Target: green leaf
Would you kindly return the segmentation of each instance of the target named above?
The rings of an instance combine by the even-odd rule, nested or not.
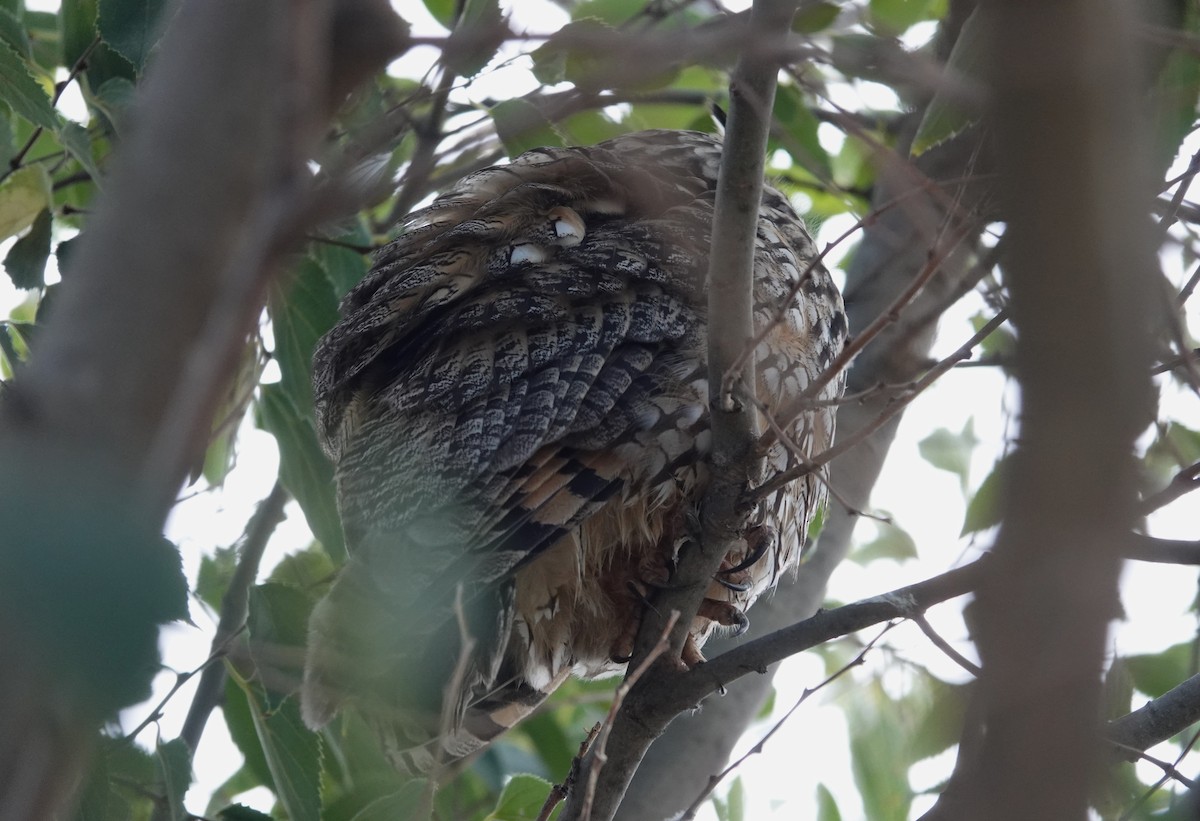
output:
[[[96,164],[93,155],[92,141],[87,129],[75,122],[64,119],[57,133],[60,142],[67,151],[80,165],[96,185],[100,185],[102,178],[99,168]]]
[[[1180,46],[1170,52],[1151,89],[1149,98],[1156,158],[1161,168],[1165,168],[1176,155],[1183,141],[1195,126],[1197,115],[1197,104],[1200,99],[1200,60],[1194,50],[1187,46]],[[1181,35],[1191,38],[1192,43],[1200,33],[1200,8],[1194,3],[1183,3],[1182,7],[1184,16],[1179,27]]]
[[[302,648],[306,646],[308,618],[314,601],[300,589],[284,584],[270,582],[252,587],[249,593],[249,607],[247,623],[248,634],[253,644],[269,644],[279,647],[297,647]],[[251,656],[255,657],[255,648],[251,646]]]
[[[585,0],[572,9],[572,20],[581,20],[594,19],[616,27],[623,24],[645,11],[646,7],[644,0]]]
[[[530,149],[548,146],[564,146],[565,142],[535,104],[523,98],[515,98],[500,102],[490,110],[497,133],[510,157],[514,157]]]
[[[822,146],[818,137],[819,122],[808,106],[800,90],[791,85],[781,85],[777,91],[774,112],[776,119],[791,139],[780,139],[779,144],[792,155],[794,160],[817,177],[821,182],[830,182],[833,178],[832,162],[828,154]]]
[[[850,190],[864,190],[870,187],[873,179],[874,171],[870,157],[872,149],[857,137],[848,134],[838,153],[831,159],[834,181],[839,188]]]
[[[0,168],[11,168],[10,164],[17,151],[11,113],[6,105],[0,102]]]
[[[512,777],[505,786],[494,810],[486,817],[484,821],[536,821],[553,785],[544,779],[530,774],[519,774]]]
[[[4,259],[3,264],[15,287],[26,290],[40,289],[44,284],[45,267],[50,253],[52,217],[49,210],[42,209],[35,218],[29,232],[15,242]]]
[[[323,584],[327,584],[335,573],[335,568],[327,553],[315,544],[306,549],[288,554],[275,568],[267,580],[305,591],[313,591]]]
[[[333,290],[334,297],[335,315],[337,302],[355,285],[364,277],[369,269],[369,259],[367,255],[349,248],[325,242],[314,242],[310,252],[322,268]],[[358,222],[349,230],[330,236],[333,240],[363,247],[370,247],[372,242],[370,234],[362,223]]]
[[[842,817],[835,800],[832,794],[824,784],[818,784],[817,789],[817,802],[818,806],[817,821],[842,821]]]
[[[119,135],[123,133],[126,120],[126,115],[135,99],[135,86],[128,78],[117,76],[104,81],[88,98],[91,105],[107,119],[113,131]]]
[[[249,592],[249,608],[247,622],[250,655],[258,671],[258,678],[266,684],[264,699],[270,709],[275,710],[303,675],[301,661],[307,638],[308,623],[314,601],[309,595],[298,589],[275,582],[254,586]]]
[[[49,176],[41,163],[16,170],[0,183],[0,241],[19,233],[32,225],[40,214],[51,205],[51,186]]]
[[[577,751],[577,742],[572,741],[562,723],[558,711],[548,710],[538,712],[520,723],[517,732],[528,738],[547,772],[566,772]]]
[[[52,76],[58,67],[64,65],[62,54],[62,38],[58,11],[34,11],[26,9],[22,17],[31,44],[31,59],[41,72]]]
[[[102,41],[97,44],[97,0],[62,0],[60,12],[62,24],[62,65],[72,66],[87,52],[83,87],[98,88],[112,78],[122,77],[132,81],[138,76],[132,64]]]
[[[36,126],[55,131],[59,122],[59,118],[52,105],[46,90],[31,75],[25,62],[17,52],[7,43],[0,42],[0,99],[9,104],[13,111]]]
[[[224,396],[213,418],[213,427],[201,470],[206,481],[214,487],[222,484],[235,461],[238,429],[250,405],[254,391],[260,381],[265,364],[260,346],[255,339],[244,346],[236,370],[226,387]]]
[[[215,610],[219,610],[225,593],[234,574],[239,557],[237,548],[233,546],[218,547],[212,555],[202,556],[199,568],[194,592],[201,600]]]
[[[255,725],[247,688],[236,680],[233,674],[226,679],[224,698],[222,704],[222,711],[228,731],[244,760],[239,783],[244,789],[240,791],[262,785],[272,785],[272,776]]]
[[[912,714],[912,729],[907,750],[914,762],[940,754],[960,741],[966,709],[971,690],[969,685],[950,684],[922,672],[910,693],[902,702],[904,708]]]
[[[443,60],[449,70],[458,75],[472,77],[485,67],[511,33],[501,10],[498,0],[465,0],[462,12],[443,50]]]
[[[680,77],[681,65],[669,59],[658,61],[651,67],[635,65],[622,55],[598,45],[610,39],[615,43],[620,33],[616,27],[596,19],[582,19],[571,23],[559,30],[544,44],[533,52],[534,74],[540,81],[550,84],[567,81],[585,90],[596,91],[605,88],[622,88],[645,91],[661,88],[671,84]],[[671,110],[688,109],[683,106],[665,106]]]
[[[340,564],[345,559],[345,546],[334,491],[333,469],[320,448],[310,414],[300,415],[279,384],[262,386],[257,406],[260,425],[275,436],[280,450],[280,479],[299,504],[309,526],[331,557]]]
[[[184,798],[192,780],[191,753],[184,739],[175,739],[166,743],[159,743],[156,753],[159,782],[162,786],[170,821],[185,821],[190,817],[183,804]]]
[[[931,148],[957,135],[978,121],[980,113],[964,106],[961,92],[955,89],[956,83],[941,84],[926,108],[910,149],[912,157],[918,157]],[[985,76],[988,28],[983,8],[972,12],[963,25],[948,59],[946,69],[947,75],[969,81],[980,81]]]
[[[1158,698],[1192,675],[1195,649],[1192,642],[1184,642],[1170,647],[1159,653],[1130,656],[1125,659],[1134,688],[1152,698]]]
[[[912,715],[907,711],[899,709],[896,703],[888,697],[877,678],[864,687],[855,687],[856,708],[846,713],[850,734],[853,774],[864,808],[864,816],[875,821],[906,821],[913,794],[907,777],[908,769],[915,760],[908,750],[895,743],[881,743],[880,739],[905,739],[910,735]]]
[[[561,135],[567,145],[592,145],[626,132],[624,129],[599,111],[583,111],[570,116],[554,125],[555,131]]]
[[[425,779],[415,779],[406,784],[398,791],[390,795],[382,797],[374,801],[354,816],[353,821],[394,821],[401,819],[416,821],[429,821],[432,811],[430,797],[431,787]]]
[[[143,71],[151,51],[159,39],[162,11],[166,4],[164,0],[99,0],[98,12],[96,20],[97,29],[105,42],[134,66],[139,74]]]
[[[991,472],[983,481],[968,504],[960,536],[984,530],[1000,523],[1002,515],[1002,495],[1009,463],[1009,456],[1004,456],[994,466]]]
[[[871,542],[856,549],[850,557],[858,564],[867,564],[878,559],[891,559],[899,561],[918,558],[918,554],[915,543],[907,532],[894,524],[879,522],[878,527],[878,536]]]
[[[841,12],[841,8],[838,4],[824,0],[819,0],[818,2],[804,3],[794,17],[792,23],[792,30],[801,34],[813,34],[827,29],[837,18]]]
[[[729,821],[744,821],[745,817],[745,805],[746,801],[745,790],[743,779],[740,776],[735,778],[730,786],[726,799],[727,815]]]
[[[422,0],[425,7],[439,24],[448,29],[452,29],[454,22],[454,14],[457,4],[456,0]]]
[[[91,764],[80,792],[75,821],[121,821],[149,818],[154,806],[146,792],[155,792],[160,788],[158,765],[156,759],[135,745],[102,735],[97,741]]]
[[[18,54],[25,59],[30,59],[32,55],[31,43],[25,26],[14,12],[0,7],[0,42],[6,43]]]
[[[117,812],[125,812],[127,817],[129,813],[129,806],[118,807],[119,798],[113,790],[106,757],[100,749],[93,757],[85,779],[78,793],[75,821],[107,821],[118,818]]]
[[[1143,479],[1143,492],[1148,495],[1171,482],[1180,468],[1200,461],[1200,431],[1194,430],[1174,420],[1158,425],[1155,437],[1146,450],[1142,463]]]
[[[947,0],[870,0],[869,7],[870,18],[876,25],[890,35],[899,35],[916,23],[928,20],[940,19],[945,13]]]
[[[245,693],[259,742],[269,771],[274,790],[290,821],[318,821],[320,814],[320,788],[321,754],[319,737],[304,725],[295,699],[286,699],[276,709],[272,709],[264,691],[258,684],[244,680],[234,672],[230,676]]]
[[[159,624],[187,616],[187,588],[178,551],[133,510],[124,487],[96,468],[87,448],[74,448],[59,455],[27,452],[19,448],[11,450],[4,471],[0,471],[0,529],[7,545],[19,545],[21,549],[0,550],[0,601],[22,616],[26,640],[36,647],[65,699],[72,696],[97,719],[149,697],[151,679],[159,668],[158,642]]]
[[[934,467],[950,472],[958,476],[963,490],[967,488],[972,451],[979,442],[973,431],[973,416],[967,421],[960,433],[956,434],[944,428],[940,428],[929,435],[918,444],[919,454]]]
[[[273,355],[281,370],[281,386],[295,408],[307,412],[313,407],[311,379],[311,361],[317,342],[338,320],[337,301],[329,278],[324,268],[311,254],[301,258],[289,283],[272,289],[269,297],[268,308],[273,325],[276,347]]]

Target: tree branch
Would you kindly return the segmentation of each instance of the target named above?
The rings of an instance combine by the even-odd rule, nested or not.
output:
[[[737,390],[723,390],[724,379],[753,335],[753,261],[764,176],[764,158],[778,70],[774,47],[788,34],[796,0],[756,0],[751,13],[749,45],[741,54],[730,84],[730,109],[717,191],[707,285],[709,302],[708,359],[709,409],[712,439],[710,480],[702,503],[700,544],[683,551],[671,588],[658,592],[653,607],[646,610],[635,644],[631,671],[650,653],[664,627],[662,614],[678,611],[682,616],[671,634],[671,651],[658,660],[650,674],[633,688],[612,730],[612,756],[598,784],[592,816],[597,821],[612,818],[646,749],[670,719],[648,724],[643,719],[643,702],[669,683],[707,586],[733,541],[740,536],[746,519],[739,503],[746,488],[756,481],[761,468],[753,447],[758,433],[755,409],[736,394],[744,389],[752,393],[755,379],[752,363],[747,363],[737,375]],[[562,817],[579,818],[580,807],[573,794]]]
[[[336,18],[351,25],[371,16],[384,47],[367,53],[376,62],[404,45],[394,15],[382,0],[266,0],[255,2],[182,2],[139,95],[134,124],[111,165],[111,176],[84,232],[35,355],[5,395],[0,412],[0,461],[13,476],[38,478],[0,492],[0,533],[31,533],[27,543],[0,545],[0,647],[5,648],[0,683],[0,819],[52,818],[69,804],[97,722],[148,686],[147,670],[135,664],[114,672],[111,646],[88,658],[83,637],[108,628],[113,641],[139,642],[136,652],[154,655],[161,602],[153,597],[158,580],[140,563],[149,543],[161,550],[161,527],[187,465],[205,443],[227,371],[222,365],[248,335],[261,309],[262,290],[285,250],[281,236],[253,271],[235,265],[260,238],[249,236],[278,192],[297,190],[340,88],[363,64],[331,62]],[[14,578],[4,567],[42,555],[56,556],[57,582],[89,592],[71,629],[48,633],[33,609],[21,608],[30,579]],[[135,577],[141,568],[144,589],[104,588],[98,580],[81,578],[102,554],[103,565]],[[212,317],[230,291],[250,296],[227,319]],[[208,350],[196,350],[201,333],[220,328],[228,334]],[[98,702],[93,680],[107,676],[113,692]],[[185,378],[198,372],[206,381],[184,385]],[[162,435],[167,428],[180,432],[175,442]],[[186,395],[197,405],[182,408],[179,398]],[[207,357],[214,367],[189,367]]]
[[[1144,168],[1134,83],[1137,72],[1123,4],[1003,2],[995,0],[979,8],[989,40],[988,67],[1000,185],[1009,243],[1005,272],[1017,334],[1016,369],[1022,396],[1021,433],[1003,503],[1004,518],[991,567],[978,592],[976,637],[983,667],[979,691],[986,731],[960,817],[980,819],[1044,818],[1085,819],[1097,755],[1095,736],[1107,623],[1116,612],[1119,559],[1135,513],[1134,437],[1150,422],[1150,301],[1156,280],[1151,232],[1145,216],[1154,192]]]
[[[223,598],[219,619],[212,643],[210,656],[219,658],[225,655],[231,642],[239,635],[245,626],[249,600],[249,591],[256,579],[261,559],[271,536],[277,526],[284,518],[284,508],[290,496],[278,480],[247,524],[240,547],[240,556],[233,576]],[[224,665],[214,664],[206,668],[198,685],[180,734],[193,754],[197,748],[209,716],[220,700],[226,676]]]
[[[1167,740],[1191,726],[1200,720],[1200,674],[1186,680],[1161,696],[1148,702],[1140,708],[1108,723],[1103,734],[1118,746],[1117,755],[1128,760],[1135,760],[1138,756],[1122,751],[1120,747],[1141,751]]]

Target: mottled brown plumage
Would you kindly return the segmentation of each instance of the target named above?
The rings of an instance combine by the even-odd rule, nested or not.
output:
[[[303,696],[306,719],[318,726],[344,701],[352,701],[381,734],[389,756],[401,770],[428,771],[478,749],[529,712],[572,671],[587,677],[623,671],[650,587],[667,581],[703,484],[708,440],[704,283],[720,148],[714,136],[691,132],[652,131],[626,135],[589,148],[539,149],[468,177],[412,218],[342,305],[344,319],[322,340],[313,362],[319,433],[336,468],[337,488],[351,559],[313,616]],[[756,249],[756,321],[761,329],[784,312],[756,352],[759,401],[779,408],[800,393],[837,356],[847,332],[841,301],[801,222],[781,194],[768,188],[763,195]],[[823,499],[822,485],[809,475],[763,502],[744,548],[727,557],[727,569],[750,565],[713,582],[684,661],[693,663],[716,623],[741,629],[746,608],[796,563],[808,523]],[[828,403],[790,423],[791,438],[810,454],[825,449],[833,436],[833,413]],[[798,458],[779,444],[766,455],[770,472],[786,469]],[[839,377],[821,392],[829,400],[842,390]],[[802,278],[796,298],[784,305],[791,287]]]

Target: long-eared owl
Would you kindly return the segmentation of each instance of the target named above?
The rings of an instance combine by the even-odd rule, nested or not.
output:
[[[648,131],[624,135],[591,147],[538,149],[469,176],[411,217],[342,304],[342,319],[317,346],[314,374],[318,432],[335,467],[340,511],[351,557],[313,616],[302,697],[306,721],[319,727],[348,701],[379,731],[389,758],[400,770],[428,772],[478,749],[533,710],[569,673],[592,676],[623,672],[650,588],[667,581],[705,483],[709,441],[705,282],[721,142],[697,132]],[[813,241],[784,196],[768,186],[761,199],[755,256],[755,323],[769,330],[755,352],[757,400],[765,412],[787,405],[826,369],[843,346],[847,327],[840,296],[817,257]],[[824,499],[824,486],[811,473],[765,499],[754,513],[754,535],[728,556],[692,626],[683,661],[693,665],[714,626],[744,627],[744,609],[796,564],[809,521]],[[806,456],[830,446],[841,377],[830,380],[811,408],[782,424]],[[768,474],[789,468],[802,457],[777,443],[766,454]]]

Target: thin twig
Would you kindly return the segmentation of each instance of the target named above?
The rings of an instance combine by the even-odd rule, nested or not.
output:
[[[923,614],[917,613],[911,619],[932,643],[954,662],[975,677],[979,677],[981,673],[980,667],[968,659],[956,650],[941,636],[935,631]]]
[[[814,687],[805,689],[799,698],[792,706],[753,747],[719,773],[710,777],[706,786],[680,818],[680,821],[692,821],[702,804],[711,794],[717,785],[753,755],[760,754],[769,740],[775,735],[799,708],[805,702],[812,696],[854,668],[863,664],[867,655],[873,648],[898,622],[889,622],[876,636],[869,641],[853,659]]]
[[[615,692],[611,706],[595,743],[595,752],[592,758],[579,821],[590,821],[593,802],[600,773],[607,760],[606,745],[617,714],[630,690],[661,655],[670,648],[670,634],[680,616],[679,611],[673,610],[670,614],[658,641],[634,671],[628,675]]]
[[[725,374],[726,391],[752,354],[771,332],[784,321],[793,302],[814,271],[832,251],[858,232],[863,231],[875,224],[882,215],[921,194],[928,194],[941,191],[944,185],[966,183],[972,178],[949,179],[940,183],[922,177],[920,184],[904,191],[873,209],[836,237],[826,243],[816,256],[811,259],[792,284],[787,294],[781,299],[775,313],[767,324],[757,331],[744,347]],[[841,368],[832,371],[824,384],[839,373]]]
[[[790,482],[807,474],[825,464],[866,440],[896,414],[910,403],[934,382],[960,362],[970,357],[972,349],[981,342],[1007,320],[1007,310],[1001,310],[962,346],[949,356],[942,360],[915,383],[911,391],[890,401],[886,407],[875,419],[859,430],[847,437],[843,437],[833,446],[809,459],[809,463],[781,472],[747,495],[747,499],[750,504],[756,503]]]
[[[400,190],[389,213],[387,224],[393,225],[400,221],[427,193],[429,180],[435,164],[434,159],[436,150],[443,137],[442,133],[448,98],[456,78],[453,72],[444,65],[438,85],[434,93],[428,118],[422,126],[414,129],[417,136],[417,142]]]
[[[944,245],[939,236],[929,254],[929,258],[923,269],[886,309],[868,327],[848,341],[842,350],[819,377],[812,382],[804,391],[781,410],[780,416],[785,427],[794,418],[808,408],[808,403],[815,397],[874,339],[887,327],[897,321],[903,309],[911,303],[924,287],[940,269],[945,260],[972,231],[972,226],[962,225],[956,228]],[[759,448],[770,445],[771,437],[769,432],[760,437]]]
[[[1147,756],[1144,752],[1139,752],[1138,757],[1151,762],[1163,769],[1164,774],[1139,797],[1120,817],[1120,821],[1127,821],[1132,818],[1135,811],[1147,801],[1170,780],[1174,778],[1187,785],[1190,789],[1194,787],[1194,783],[1177,772],[1176,768],[1190,752],[1200,738],[1200,732],[1196,732],[1180,752],[1173,765]]]
[[[1158,492],[1141,500],[1138,506],[1138,516],[1145,516],[1173,502],[1181,496],[1200,488],[1200,461],[1182,469],[1175,475],[1167,486]]]
[[[603,726],[601,722],[596,722],[579,745],[578,753],[572,760],[567,774],[562,782],[553,786],[545,801],[541,810],[535,821],[548,821],[555,808],[564,800],[577,783],[583,759],[595,741]]]
[[[226,655],[230,644],[243,630],[247,616],[249,591],[256,578],[261,559],[271,535],[284,517],[284,507],[290,496],[278,480],[248,522],[239,545],[240,555],[232,579],[222,599],[219,620],[210,651],[210,661]],[[220,700],[226,674],[224,665],[207,663],[182,728],[180,736],[194,753],[199,743],[209,716]]]

